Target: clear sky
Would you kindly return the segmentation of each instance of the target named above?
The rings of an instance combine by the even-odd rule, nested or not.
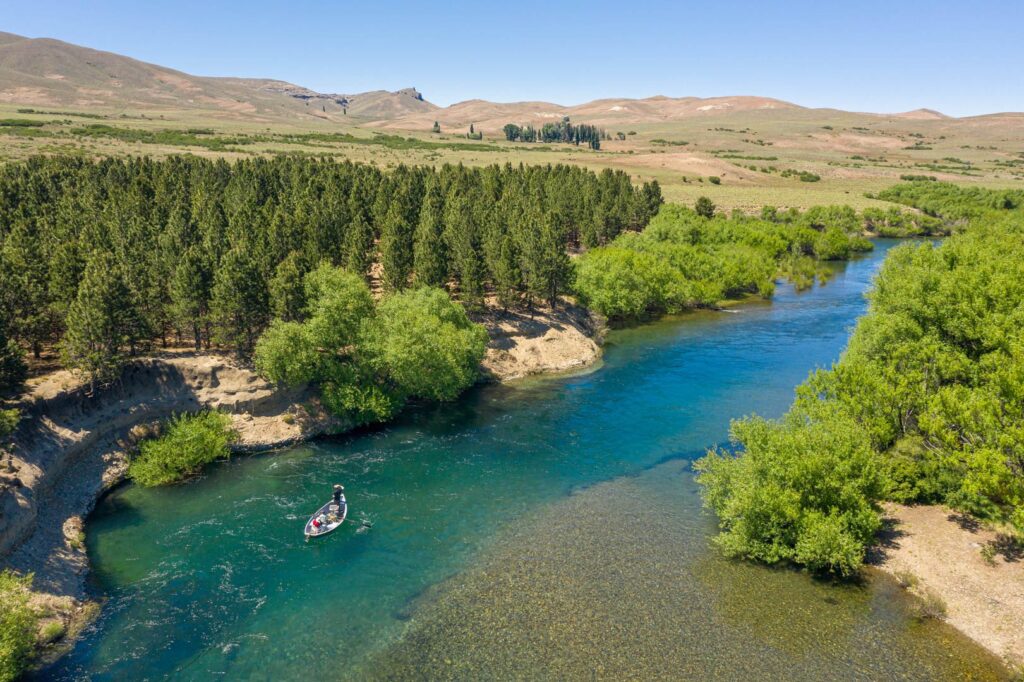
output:
[[[957,116],[1024,109],[1024,0],[816,0],[709,0],[677,2],[566,0],[501,2],[350,0],[247,1],[143,0],[49,1],[0,0],[0,30],[36,37],[50,37],[118,53],[200,75],[228,75],[279,78],[325,92],[347,93],[414,86],[441,106],[473,97],[498,101],[543,100],[571,105],[600,97],[764,95],[806,105],[888,113],[928,106]]]

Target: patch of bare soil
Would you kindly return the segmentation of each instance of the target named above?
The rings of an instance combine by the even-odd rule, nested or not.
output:
[[[489,307],[485,312],[472,315],[474,321],[484,324],[490,337],[486,356],[481,364],[485,374],[496,380],[505,381],[543,373],[555,373],[577,370],[596,363],[601,357],[600,343],[605,329],[605,321],[582,307],[563,299],[556,308],[538,307],[532,312],[505,310]]]
[[[1012,665],[1024,665],[1024,551],[1005,536],[984,527],[976,521],[939,506],[916,506],[890,505],[886,509],[889,523],[873,561],[877,567],[891,574],[919,595],[935,594],[946,604],[948,622],[994,653],[1005,658]]]

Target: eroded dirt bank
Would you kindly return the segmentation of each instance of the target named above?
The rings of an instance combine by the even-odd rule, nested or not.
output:
[[[511,380],[537,374],[565,372],[587,367],[597,362],[601,356],[600,344],[605,330],[605,320],[586,309],[563,300],[556,309],[540,308],[533,313],[490,309],[486,313],[473,316],[474,320],[485,325],[491,338],[482,365],[485,375],[501,381]]]
[[[1,566],[34,575],[35,602],[70,626],[83,608],[88,564],[84,546],[83,520],[103,492],[123,479],[128,449],[153,425],[177,413],[209,408],[228,412],[239,435],[235,451],[257,451],[281,447],[345,426],[327,415],[308,391],[281,391],[229,358],[215,355],[178,354],[138,359],[128,366],[117,384],[92,392],[67,371],[56,372],[35,383],[19,402],[22,418],[11,445],[9,462],[0,480],[0,548]]]

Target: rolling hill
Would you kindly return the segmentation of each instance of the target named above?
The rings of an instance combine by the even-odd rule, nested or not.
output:
[[[676,98],[657,96],[643,99],[610,98],[597,100],[574,106],[564,106],[547,102],[494,103],[482,100],[468,100],[436,111],[413,113],[379,122],[378,127],[393,129],[428,129],[436,119],[443,128],[462,128],[472,123],[478,129],[488,132],[497,132],[507,123],[542,125],[568,116],[573,119],[596,125],[632,124],[669,122],[694,117],[708,117],[735,112],[762,110],[806,110],[798,105],[767,97],[739,96],[707,98],[688,97]]]
[[[431,111],[436,108],[412,88],[392,92],[380,91],[358,94],[323,94],[281,80],[230,78],[196,76],[112,53],[79,46],[48,38],[28,38],[8,33],[0,33],[0,102],[37,107],[56,107],[111,111],[169,111],[192,110],[207,112],[216,117],[244,117],[257,120],[297,119],[312,118],[333,120],[346,116],[377,120]]]

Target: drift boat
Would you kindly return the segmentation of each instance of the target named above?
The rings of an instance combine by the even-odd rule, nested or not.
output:
[[[347,503],[343,492],[338,503],[333,498],[325,504],[310,517],[305,526],[304,532],[306,541],[313,537],[323,536],[333,531],[343,523],[347,515]]]

